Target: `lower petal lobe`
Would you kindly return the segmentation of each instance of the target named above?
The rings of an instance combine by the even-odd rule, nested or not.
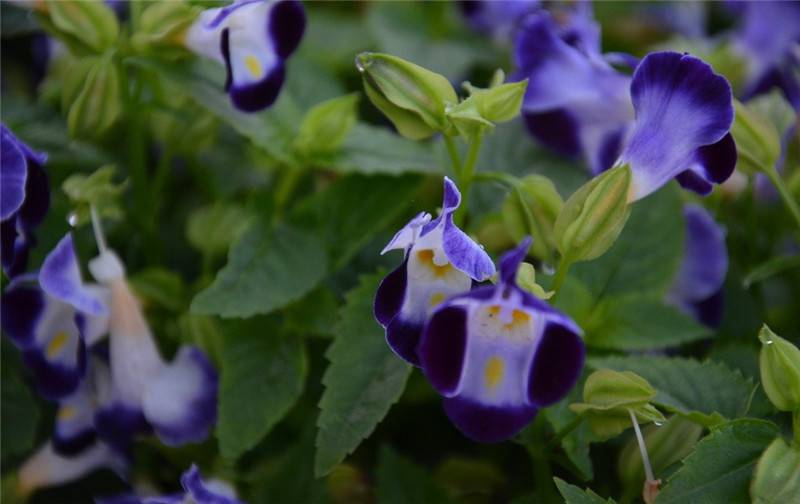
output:
[[[373,312],[376,319],[385,329],[394,317],[398,314],[402,306],[406,291],[407,277],[407,269],[408,259],[406,258],[396,269],[387,275],[381,283],[376,293]]]
[[[580,336],[567,327],[552,321],[548,321],[543,333],[532,362],[529,376],[528,389],[528,398],[531,404],[541,407],[550,405],[560,400],[574,385],[578,378],[583,367],[585,355],[585,347]]]
[[[426,376],[436,390],[446,396],[452,395],[457,391],[461,378],[467,341],[467,312],[465,308],[458,306],[445,306],[435,312],[426,325],[419,348],[419,359]]]
[[[530,406],[512,407],[486,406],[462,397],[444,398],[443,406],[448,417],[464,435],[475,441],[483,443],[495,443],[503,441],[516,434],[532,421],[538,411],[536,407]]]

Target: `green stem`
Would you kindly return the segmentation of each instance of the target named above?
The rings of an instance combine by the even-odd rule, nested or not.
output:
[[[467,212],[469,195],[471,186],[475,173],[475,168],[482,141],[482,134],[477,134],[471,138],[466,160],[462,168],[458,182],[460,186],[462,197],[461,205],[455,215],[455,222],[459,225],[463,225]]]
[[[563,283],[571,266],[572,262],[571,258],[567,255],[561,257],[561,259],[557,268],[552,285],[550,290],[554,291],[554,293],[550,300],[550,304],[554,304],[560,292]]]
[[[774,167],[769,167],[764,169],[764,172],[777,189],[783,201],[795,220],[800,229],[800,207],[795,199],[789,191],[783,181],[780,175]]]
[[[281,216],[302,177],[303,170],[296,166],[285,166],[284,172],[278,184],[275,194],[275,217],[277,218]]]
[[[545,447],[545,452],[549,451],[553,449],[568,435],[576,429],[581,425],[584,419],[583,415],[576,415],[572,421],[558,431],[553,438],[549,441]]]
[[[461,162],[457,147],[455,146],[454,138],[450,136],[444,135],[444,139],[451,162],[451,166],[453,171],[453,175],[458,179],[460,178],[461,174]]]
[[[793,443],[796,448],[800,451],[800,409],[792,413],[794,414],[792,415],[793,435]]]

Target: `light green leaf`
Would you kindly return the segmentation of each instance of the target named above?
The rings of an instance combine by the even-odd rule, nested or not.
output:
[[[248,317],[258,314],[265,314],[285,306],[310,292],[325,276],[328,262],[323,243],[314,235],[287,225],[272,229],[257,220],[234,244],[230,252],[228,264],[219,272],[213,283],[194,298],[191,307],[192,312],[200,314],[213,314],[225,317]]]
[[[415,464],[387,446],[382,446],[378,456],[378,465],[376,473],[377,481],[377,500],[382,504],[419,504],[444,503],[448,501],[443,489],[431,478],[431,472]]]
[[[295,222],[318,230],[321,242],[327,246],[334,268],[338,269],[380,232],[405,212],[419,185],[419,178],[415,176],[396,177],[354,175],[340,179],[327,190],[316,194],[299,204],[293,216]]]
[[[613,246],[601,257],[593,261],[577,264],[571,270],[592,292],[595,299],[616,294],[651,293],[660,298],[670,285],[683,255],[683,240],[685,223],[682,211],[682,205],[675,186],[671,185],[634,204],[630,217],[623,230]]]
[[[222,373],[220,386],[218,435],[222,456],[228,459],[235,459],[256,445],[289,410],[302,393],[307,372],[307,364],[304,347],[299,339],[279,335],[275,327],[256,318],[238,327],[235,334],[226,337],[222,355]]]
[[[755,465],[761,454],[778,433],[778,429],[773,423],[761,420],[749,419],[740,419],[722,425],[698,443],[693,453],[684,460],[681,468],[669,479],[656,500],[657,504],[725,503],[730,504],[749,503],[748,487]]]
[[[385,128],[373,126],[363,123],[358,123],[346,138],[339,152],[328,158],[318,160],[317,164],[338,172],[347,173],[381,174],[381,173],[397,175],[404,173],[417,173],[430,174],[441,173],[440,165],[435,158],[429,144],[408,140],[390,132]]]
[[[644,298],[640,296],[616,297],[601,299],[588,320],[583,325],[586,334],[585,341],[589,347],[627,350],[661,348],[678,345],[710,336],[712,331],[659,300]]]
[[[608,368],[621,371],[632,371],[644,378],[658,391],[652,402],[701,424],[709,427],[718,424],[724,420],[741,417],[746,413],[753,388],[752,381],[743,377],[739,371],[733,371],[724,365],[711,361],[702,362],[687,358],[647,357],[630,356],[632,357],[609,357],[588,359],[588,365],[595,369]]]
[[[318,428],[316,443],[315,473],[319,476],[325,475],[358,446],[384,417],[393,403],[397,401],[402,393],[411,370],[411,366],[393,354],[386,343],[383,329],[374,319],[372,312],[374,294],[386,272],[379,272],[367,277],[362,277],[358,286],[348,294],[336,330],[336,337],[326,353],[330,364],[323,377],[325,389],[319,404],[321,411],[317,422]]]
[[[218,202],[214,204],[199,208],[190,214],[186,230],[187,237],[191,245],[207,256],[212,257],[226,253],[229,248],[249,225],[251,215],[241,206],[236,204]]]
[[[558,489],[564,499],[566,504],[603,504],[614,503],[615,501],[610,498],[605,500],[590,489],[583,490],[576,486],[567,483],[559,478],[553,478]]]
[[[294,148],[302,154],[307,155],[316,152],[329,152],[336,151],[351,131],[357,120],[357,109],[359,96],[356,92],[325,101],[314,106],[306,114],[301,123],[298,134],[294,142]]]

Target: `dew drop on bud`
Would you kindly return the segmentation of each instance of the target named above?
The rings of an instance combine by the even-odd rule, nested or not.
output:
[[[655,421],[653,422],[656,427],[661,427],[663,424],[663,422]]]
[[[550,276],[554,275],[556,270],[551,264],[543,262],[542,264],[541,262],[541,269],[544,274]]]
[[[72,227],[76,227],[78,223],[78,218],[77,213],[73,211],[68,214],[67,219],[68,224]]]

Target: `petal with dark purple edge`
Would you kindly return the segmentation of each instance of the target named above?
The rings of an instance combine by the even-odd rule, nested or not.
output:
[[[403,228],[399,230],[381,252],[382,255],[389,251],[399,249],[406,250],[415,242],[423,227],[431,221],[431,215],[426,212],[420,212],[406,224]]]
[[[71,235],[67,234],[46,257],[40,271],[39,280],[43,290],[48,294],[72,306],[79,311],[94,315],[108,314],[108,309],[95,295],[92,291],[83,285],[77,259],[75,253]]]
[[[693,162],[689,169],[679,174],[676,179],[683,187],[703,195],[709,194],[713,188],[712,183],[720,184],[727,180],[733,172],[738,158],[736,145],[730,133],[723,137],[720,141],[710,145],[701,147],[696,150]]]
[[[203,352],[196,347],[186,346],[180,349],[173,362],[164,369],[161,374],[148,384],[142,402],[144,415],[161,441],[166,445],[173,446],[205,440],[216,421],[216,411],[218,380],[217,373]]]
[[[693,314],[695,318],[703,324],[709,327],[715,328],[719,327],[722,322],[724,311],[724,289],[720,288],[717,292],[713,294],[709,297],[703,300],[694,302],[690,305],[689,309]]]
[[[108,334],[110,319],[110,313],[105,315],[91,315],[84,313],[76,312],[75,317],[75,322],[88,348],[99,342],[102,338]],[[99,299],[106,305],[110,305],[110,293],[107,288],[93,285],[87,285],[86,288],[90,290]]]
[[[19,226],[24,230],[30,230],[39,225],[44,219],[50,206],[50,188],[48,176],[42,167],[38,164],[34,162],[28,162],[28,174],[25,189],[26,196],[18,214]]]
[[[35,343],[35,330],[43,314],[45,306],[44,294],[35,285],[19,282],[9,286],[3,294],[0,306],[0,322],[3,330],[18,348],[27,348]]]
[[[3,125],[2,130],[2,142],[0,156],[0,192],[0,220],[4,221],[17,212],[22,205],[25,198],[25,188],[27,177],[27,165],[25,157],[21,149],[19,148],[8,130]]]
[[[516,285],[516,276],[519,266],[525,258],[532,242],[531,237],[527,237],[522,240],[518,246],[504,253],[500,260],[500,281],[505,284]]]
[[[0,255],[3,269],[7,276],[11,278],[21,274],[26,268],[29,252],[33,240],[32,237],[27,237],[17,229],[17,218],[11,218],[0,223]]]
[[[445,412],[449,418],[464,435],[475,441],[483,443],[495,443],[503,441],[516,434],[532,421],[538,410],[535,406],[504,407],[494,406],[486,406],[462,397],[444,398],[443,403]]]
[[[279,63],[260,80],[252,83],[237,85],[235,74],[233,76],[233,81],[228,92],[235,107],[244,112],[253,112],[261,110],[272,105],[280,92],[285,76],[284,64]]]
[[[458,393],[459,385],[461,381],[467,342],[467,319],[468,313],[465,307],[445,304],[436,310],[431,316],[425,325],[418,352],[422,369],[430,383],[438,392],[446,397],[450,397]]]
[[[301,2],[294,0],[284,0],[275,4],[270,13],[269,30],[277,55],[284,59],[288,58],[296,49],[299,45],[303,35],[306,25],[306,18],[304,9]]]
[[[184,489],[194,500],[198,504],[244,504],[236,498],[232,491],[228,491],[220,485],[213,486],[203,481],[199,469],[193,464],[190,469],[181,476],[181,483]]]
[[[225,22],[229,16],[242,7],[250,4],[262,2],[264,0],[239,0],[218,9],[212,9],[206,12],[214,12],[213,17],[211,17],[205,25],[206,28],[211,29],[217,28]]]
[[[725,233],[716,223],[711,215],[702,207],[692,204],[687,204],[684,208],[684,214],[686,221],[686,230],[682,262],[668,294],[668,298],[677,302],[691,303],[706,299],[718,290],[723,285],[728,267],[728,256],[725,241]]]
[[[47,443],[22,464],[17,474],[18,490],[24,494],[28,494],[38,488],[58,485],[74,481],[102,467],[108,467],[121,475],[127,470],[127,460],[121,455],[105,444],[98,442],[93,444],[79,454],[69,457],[56,453],[51,443]]]
[[[530,370],[528,386],[528,398],[531,404],[541,407],[548,406],[562,399],[575,384],[583,367],[585,356],[585,348],[582,338],[571,328],[549,319],[545,327],[533,358]]]
[[[114,402],[98,409],[95,415],[95,426],[98,438],[121,453],[127,453],[130,449],[135,435],[151,433],[152,429],[144,415],[140,409],[132,407],[120,402]]]
[[[384,278],[379,286],[375,296],[373,312],[376,319],[385,329],[391,321],[399,312],[402,307],[405,298],[407,281],[407,268],[408,260],[406,257],[401,264]]]
[[[406,361],[416,366],[420,365],[418,354],[417,352],[423,328],[423,323],[405,320],[400,313],[386,326],[386,340],[393,352]]]
[[[56,419],[52,442],[56,452],[66,455],[75,455],[93,443],[97,437],[94,425],[94,408],[88,385],[84,382],[75,393],[61,401],[56,415]]]
[[[75,392],[86,372],[87,353],[85,344],[81,338],[77,337],[64,344],[64,348],[55,356],[51,355],[50,344],[44,348],[32,347],[22,350],[22,360],[31,371],[37,391],[45,398],[51,400],[57,400]],[[61,336],[56,334],[56,338]]]
[[[611,168],[619,157],[622,151],[624,138],[628,130],[627,126],[614,131],[604,132],[604,136],[600,139],[599,146],[588,154],[593,157],[590,162],[592,173],[596,175],[605,171]]]
[[[636,113],[636,119],[633,132],[618,164],[630,164],[634,181],[631,200],[639,199],[653,192],[690,166],[698,148],[717,143],[728,133],[734,117],[731,87],[725,78],[714,73],[710,66],[698,58],[673,52],[650,53],[636,69],[631,85],[631,95]]]
[[[569,156],[578,156],[581,152],[581,143],[579,135],[577,122],[566,109],[562,108],[544,112],[532,112],[523,110],[522,114],[528,132],[541,143],[562,155]]]
[[[491,277],[495,272],[495,265],[484,249],[456,226],[452,219],[452,215],[447,215],[442,240],[443,249],[450,263],[456,268],[476,280],[483,281]]]

